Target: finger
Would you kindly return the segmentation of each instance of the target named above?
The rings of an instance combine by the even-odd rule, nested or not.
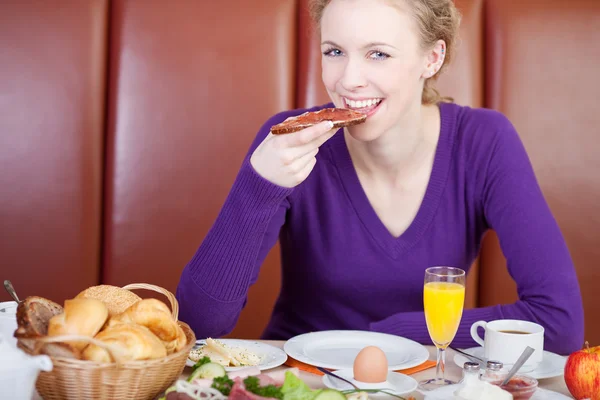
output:
[[[295,148],[294,150],[298,157],[299,157],[312,152],[313,150],[318,148],[322,145],[328,140],[335,135],[338,129],[333,129],[320,136],[308,143],[304,145]]]
[[[304,168],[297,173],[296,174],[296,178],[299,182],[303,182],[309,175],[313,169],[316,164],[317,160],[316,157],[312,157],[304,167]]]
[[[297,132],[294,132],[283,136],[282,139],[284,139],[286,143],[289,147],[294,147],[304,145],[309,143],[316,139],[325,134],[333,128],[333,121],[323,121],[318,124],[312,126]]]
[[[315,158],[319,150],[317,147],[310,152],[298,158],[291,164],[290,165],[290,169],[294,172],[292,173],[297,173],[301,171],[311,162],[313,158]]]
[[[311,153],[322,145],[328,140],[335,135],[338,129],[333,129],[318,137],[312,141],[306,144],[302,145],[298,147],[287,148],[283,150],[285,154],[283,158],[284,164],[289,165],[297,159],[303,156]]]

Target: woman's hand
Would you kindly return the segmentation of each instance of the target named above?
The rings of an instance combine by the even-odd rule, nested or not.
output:
[[[251,165],[260,176],[274,184],[289,188],[297,186],[307,178],[316,164],[316,156],[320,146],[333,136],[338,129],[333,129],[333,123],[329,121],[324,121],[318,124],[293,133],[276,135],[269,133],[262,143],[256,148],[250,159]]]

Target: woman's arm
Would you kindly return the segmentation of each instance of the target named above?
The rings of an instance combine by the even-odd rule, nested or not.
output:
[[[460,347],[476,346],[470,335],[470,326],[478,320],[520,319],[533,321],[545,326],[545,349],[561,354],[568,354],[580,348],[583,342],[583,309],[579,285],[572,260],[561,232],[544,198],[525,150],[519,137],[511,123],[500,114],[496,114],[494,126],[498,126],[497,134],[488,163],[481,176],[480,185],[481,200],[486,222],[498,235],[503,253],[507,258],[508,271],[517,284],[519,300],[513,304],[465,310],[453,345]],[[397,314],[381,321],[371,324],[372,329],[408,337],[423,343],[430,343],[423,312]]]
[[[270,127],[288,118],[288,113],[282,113],[273,117],[263,125],[243,162],[239,172],[219,214],[191,261],[184,268],[176,292],[176,296],[180,306],[180,319],[189,324],[198,337],[220,337],[230,332],[234,327],[245,304],[249,287],[256,281],[260,267],[266,256],[277,240],[280,229],[284,222],[286,210],[290,206],[287,198],[294,190],[276,185],[258,175],[250,163],[250,155],[268,134]]]

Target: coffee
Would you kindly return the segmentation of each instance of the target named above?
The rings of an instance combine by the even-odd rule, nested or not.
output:
[[[471,327],[471,335],[474,341],[483,347],[483,356],[490,360],[497,360],[501,362],[509,368],[515,363],[527,346],[531,347],[535,350],[519,371],[523,373],[532,371],[542,362],[544,345],[544,327],[538,324],[523,320],[506,320],[496,320],[488,322],[484,321],[477,321]],[[481,338],[476,330],[480,327],[485,330],[485,339]]]

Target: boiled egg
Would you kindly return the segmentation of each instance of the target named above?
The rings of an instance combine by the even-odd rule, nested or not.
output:
[[[353,368],[354,378],[356,381],[368,383],[378,383],[386,381],[388,372],[388,363],[386,355],[379,347],[373,346],[367,346],[358,353],[354,361]]]

